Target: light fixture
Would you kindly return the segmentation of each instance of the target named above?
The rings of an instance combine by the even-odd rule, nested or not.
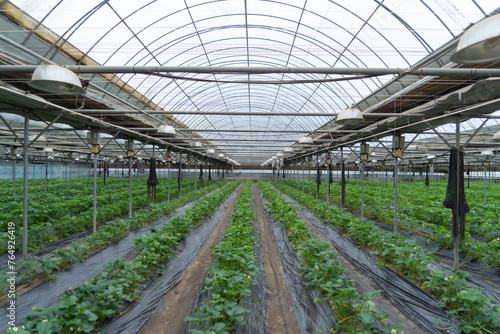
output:
[[[497,132],[493,135],[493,136],[492,140],[495,141],[500,141],[500,131],[499,131]]]
[[[451,56],[450,61],[461,64],[475,64],[486,63],[500,60],[500,14],[496,14],[483,20],[472,26],[464,32],[458,44],[456,53]]]
[[[299,139],[299,144],[312,144],[313,142],[312,138],[309,136],[304,136]]]
[[[408,151],[416,151],[420,150],[420,147],[416,145],[409,145],[407,148]]]
[[[37,142],[46,142],[46,138],[42,135],[39,136],[37,135],[31,135],[28,137],[28,141],[30,142],[36,139]],[[36,137],[38,136],[38,138]]]
[[[202,146],[201,142],[197,141],[194,142],[190,144],[192,145],[190,146],[195,147],[202,147]]]
[[[277,156],[272,156],[272,160],[274,160],[274,161],[278,159]]]
[[[52,153],[54,152],[53,148],[49,147],[45,147],[43,150],[43,152],[48,153]]]
[[[215,150],[213,149],[207,149],[206,153],[209,154],[215,154]]]
[[[218,153],[218,158],[223,158],[224,156],[224,154],[220,153],[219,155]]]
[[[436,158],[436,156],[434,155],[428,155],[427,158],[428,160],[432,160]]]
[[[294,151],[292,147],[286,147],[284,150],[285,153],[289,153]]]
[[[279,152],[278,152],[276,156],[279,158],[282,158],[283,157],[283,153]]]
[[[339,124],[357,124],[363,122],[363,117],[362,113],[359,109],[355,108],[347,108],[339,113],[336,118],[336,123]]]
[[[372,159],[372,163],[375,163],[373,164],[377,163],[377,161],[375,158],[373,161]]]
[[[169,125],[163,124],[159,126],[157,131],[158,133],[162,133],[168,135],[175,135],[176,133],[175,128]]]
[[[490,150],[485,150],[481,152],[481,155],[486,156],[491,156],[495,154]]]
[[[82,95],[85,91],[82,87],[81,81],[77,75],[69,69],[55,65],[42,65],[37,67],[33,74],[31,80],[27,83],[31,87],[51,94],[72,95]]]

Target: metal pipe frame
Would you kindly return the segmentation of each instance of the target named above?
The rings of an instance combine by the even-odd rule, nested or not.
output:
[[[112,74],[121,73],[146,74],[169,73],[193,73],[216,74],[226,73],[233,74],[276,74],[280,73],[346,75],[370,75],[374,76],[383,75],[398,75],[435,76],[464,76],[487,77],[500,77],[500,69],[470,68],[419,68],[413,69],[408,67],[402,68],[354,68],[332,67],[242,67],[198,66],[96,66],[74,65],[65,65],[66,68],[78,74]],[[38,65],[0,65],[0,73],[4,74],[11,73],[31,73],[35,71]]]

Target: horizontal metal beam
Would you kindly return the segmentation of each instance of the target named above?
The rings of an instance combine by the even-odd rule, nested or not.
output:
[[[144,111],[150,114],[184,115],[213,115],[236,116],[283,116],[306,117],[318,116],[323,117],[334,117],[338,115],[338,112],[240,112],[218,111],[164,111],[153,110],[149,111]],[[138,114],[142,112],[135,110],[124,110],[80,109],[74,110],[84,114]],[[422,114],[383,113],[364,113],[362,117],[426,117]]]
[[[371,133],[372,131],[347,130],[306,130],[278,130],[256,129],[192,129],[190,128],[186,129],[180,128],[176,128],[176,131],[187,132],[229,132],[233,133],[238,132],[263,133],[354,133],[367,132]],[[130,130],[135,131],[148,131],[155,132],[158,130],[155,128],[130,128]],[[250,137],[248,140],[252,140]]]
[[[194,73],[215,74],[219,73],[238,74],[257,74],[290,73],[315,74],[348,75],[406,75],[429,76],[457,76],[474,77],[478,76],[487,77],[500,77],[500,69],[482,68],[419,68],[415,69],[407,68],[352,68],[330,67],[228,67],[206,66],[92,66],[66,65],[65,67],[76,73],[104,74],[105,73],[128,73],[143,74],[166,73]],[[0,65],[0,73],[32,73],[38,67],[35,65]]]

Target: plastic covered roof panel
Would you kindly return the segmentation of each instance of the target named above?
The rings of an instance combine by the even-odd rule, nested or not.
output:
[[[413,65],[499,7],[498,1],[484,0],[222,0],[179,0],[157,1],[117,0],[102,1],[88,0],[11,0],[14,4],[82,52],[84,56],[104,65],[234,66],[347,67],[407,67]],[[309,74],[223,74],[183,74],[183,80],[143,74],[119,74],[118,77],[165,111],[270,112],[337,112],[358,102],[391,80],[393,76],[371,77],[346,81],[323,81],[341,77]],[[323,117],[274,117],[215,115],[176,115],[179,121],[194,129],[251,129],[264,130],[279,129],[312,130],[321,126],[330,119]],[[240,133],[250,140],[256,136],[298,140],[300,133],[264,134]],[[229,137],[230,133],[199,133],[207,139],[214,136]],[[123,93],[120,97],[132,103],[138,102],[129,94]],[[55,47],[44,57],[53,58],[59,49]],[[249,84],[249,82],[266,81],[274,84]],[[290,80],[301,80],[300,84],[285,84]]]

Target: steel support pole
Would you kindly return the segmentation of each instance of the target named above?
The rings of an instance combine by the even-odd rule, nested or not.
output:
[[[46,151],[45,168],[45,193],[47,193],[47,187],[48,171],[48,154]]]
[[[69,189],[71,189],[71,179],[72,175],[71,174],[72,170],[71,165],[71,160],[69,163]]]
[[[327,166],[327,203],[330,203],[330,182],[329,184],[330,178],[330,165],[332,164],[328,163]]]
[[[129,157],[128,175],[129,179],[129,218],[132,217],[132,157]]]
[[[456,163],[456,172],[455,174],[456,180],[454,180],[456,185],[455,200],[456,206],[454,208],[452,204],[452,210],[455,210],[455,214],[453,214],[453,219],[455,220],[453,223],[457,233],[454,233],[454,241],[453,239],[454,247],[453,272],[457,271],[459,266],[459,259],[460,237],[460,222],[461,220],[459,215],[460,211],[460,155],[460,122],[458,116],[456,119],[456,146],[457,150]]]
[[[361,161],[361,218],[364,218],[364,163],[365,162]]]
[[[487,199],[487,167],[485,164],[484,171],[484,202],[486,205]]]
[[[394,234],[398,234],[398,220],[397,222],[398,216],[398,158],[395,154],[394,161],[395,165],[394,166]]]
[[[28,153],[29,131],[29,120],[28,113],[25,111],[24,128],[23,153],[23,216],[23,225],[22,236],[23,242],[22,246],[23,260],[26,261],[27,259],[28,233],[28,170]]]
[[[97,229],[97,222],[96,224],[97,216],[97,155],[98,154],[94,153],[94,164],[93,185],[93,233],[96,233]]]
[[[13,173],[13,196],[17,195],[16,194],[16,162],[17,156],[16,159],[14,159],[12,160],[13,168],[12,167]]]
[[[304,194],[305,190],[305,166],[306,165],[302,164],[302,191]]]
[[[311,195],[311,165],[309,165],[309,173],[308,177],[309,191],[309,195]]]
[[[171,163],[172,162],[168,161],[168,165],[167,180],[167,200],[170,201],[170,171]]]

